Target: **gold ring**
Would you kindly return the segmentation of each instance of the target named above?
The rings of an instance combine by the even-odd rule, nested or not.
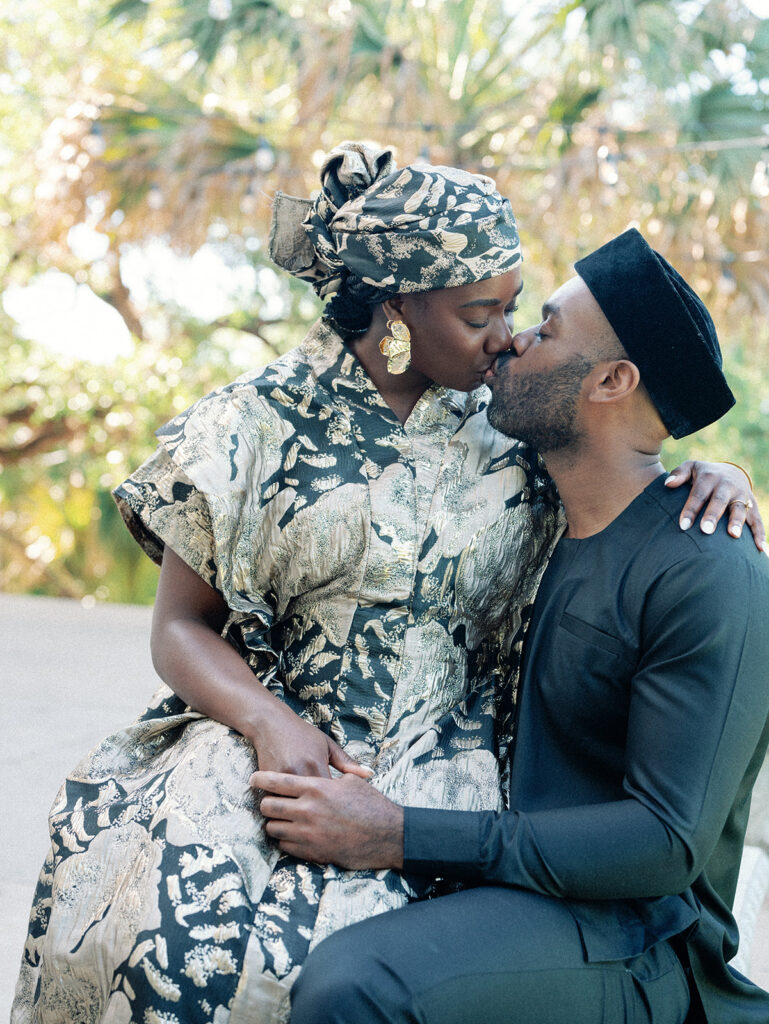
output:
[[[753,501],[749,498],[747,501],[740,499],[732,499],[729,503],[730,505],[739,504],[743,505],[747,511],[754,507]]]

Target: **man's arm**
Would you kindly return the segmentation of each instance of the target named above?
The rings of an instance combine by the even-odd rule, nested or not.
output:
[[[328,780],[292,779],[293,789],[279,806],[265,799],[262,810],[275,821],[267,827],[284,849],[300,857],[357,868],[396,867],[445,877],[519,885],[533,890],[571,898],[637,898],[683,891],[701,871],[718,839],[744,774],[756,752],[767,716],[769,647],[766,624],[769,614],[769,588],[763,566],[712,555],[672,569],[649,596],[645,619],[650,641],[633,683],[627,747],[626,799],[607,803],[531,812],[461,812],[406,807],[401,826],[396,806],[363,781],[351,778]],[[280,778],[256,772],[254,783],[276,793]],[[396,855],[402,827],[403,857]]]
[[[477,813],[451,821],[445,811],[406,809],[404,869],[452,877],[514,884],[545,893],[578,899],[655,897],[683,891],[702,871],[717,842],[749,766],[757,764],[769,706],[769,641],[765,624],[769,616],[769,581],[759,556],[749,562],[713,552],[671,568],[648,595],[644,615],[644,653],[632,681],[623,800],[531,812]]]

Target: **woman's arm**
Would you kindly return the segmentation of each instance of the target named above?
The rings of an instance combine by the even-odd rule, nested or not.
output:
[[[233,728],[252,742],[261,768],[301,775],[330,776],[329,765],[343,772],[353,772],[368,777],[369,771],[351,758],[329,737],[294,713],[291,709],[264,687],[235,649],[220,634],[230,611],[218,592],[210,587],[171,548],[165,547],[152,622],[151,650],[155,669],[165,682],[194,709]]]

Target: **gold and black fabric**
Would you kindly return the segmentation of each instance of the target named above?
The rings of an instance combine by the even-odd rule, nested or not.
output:
[[[492,178],[451,167],[415,164],[396,170],[391,151],[347,142],[331,152],[321,168],[321,188],[315,201],[277,194],[274,205],[269,254],[280,267],[311,284],[320,296],[325,297],[352,283],[384,296],[398,292],[421,292],[463,285],[506,273],[520,264],[522,258],[518,231],[509,200],[500,195]]]

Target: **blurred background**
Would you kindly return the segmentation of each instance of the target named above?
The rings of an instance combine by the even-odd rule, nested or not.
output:
[[[151,602],[157,572],[120,524],[109,491],[154,448],[153,430],[204,393],[296,344],[320,307],[312,291],[272,269],[264,252],[273,192],[310,195],[325,151],[343,139],[368,139],[395,146],[399,165],[420,158],[492,174],[513,203],[524,243],[526,288],[518,317],[520,327],[538,320],[539,305],[580,256],[630,225],[638,226],[703,295],[716,320],[737,405],[719,424],[667,449],[668,467],[687,454],[729,459],[748,466],[769,513],[769,398],[760,374],[769,353],[769,0],[271,0],[4,0],[0,22],[0,590],[77,598],[87,606],[101,601]]]

